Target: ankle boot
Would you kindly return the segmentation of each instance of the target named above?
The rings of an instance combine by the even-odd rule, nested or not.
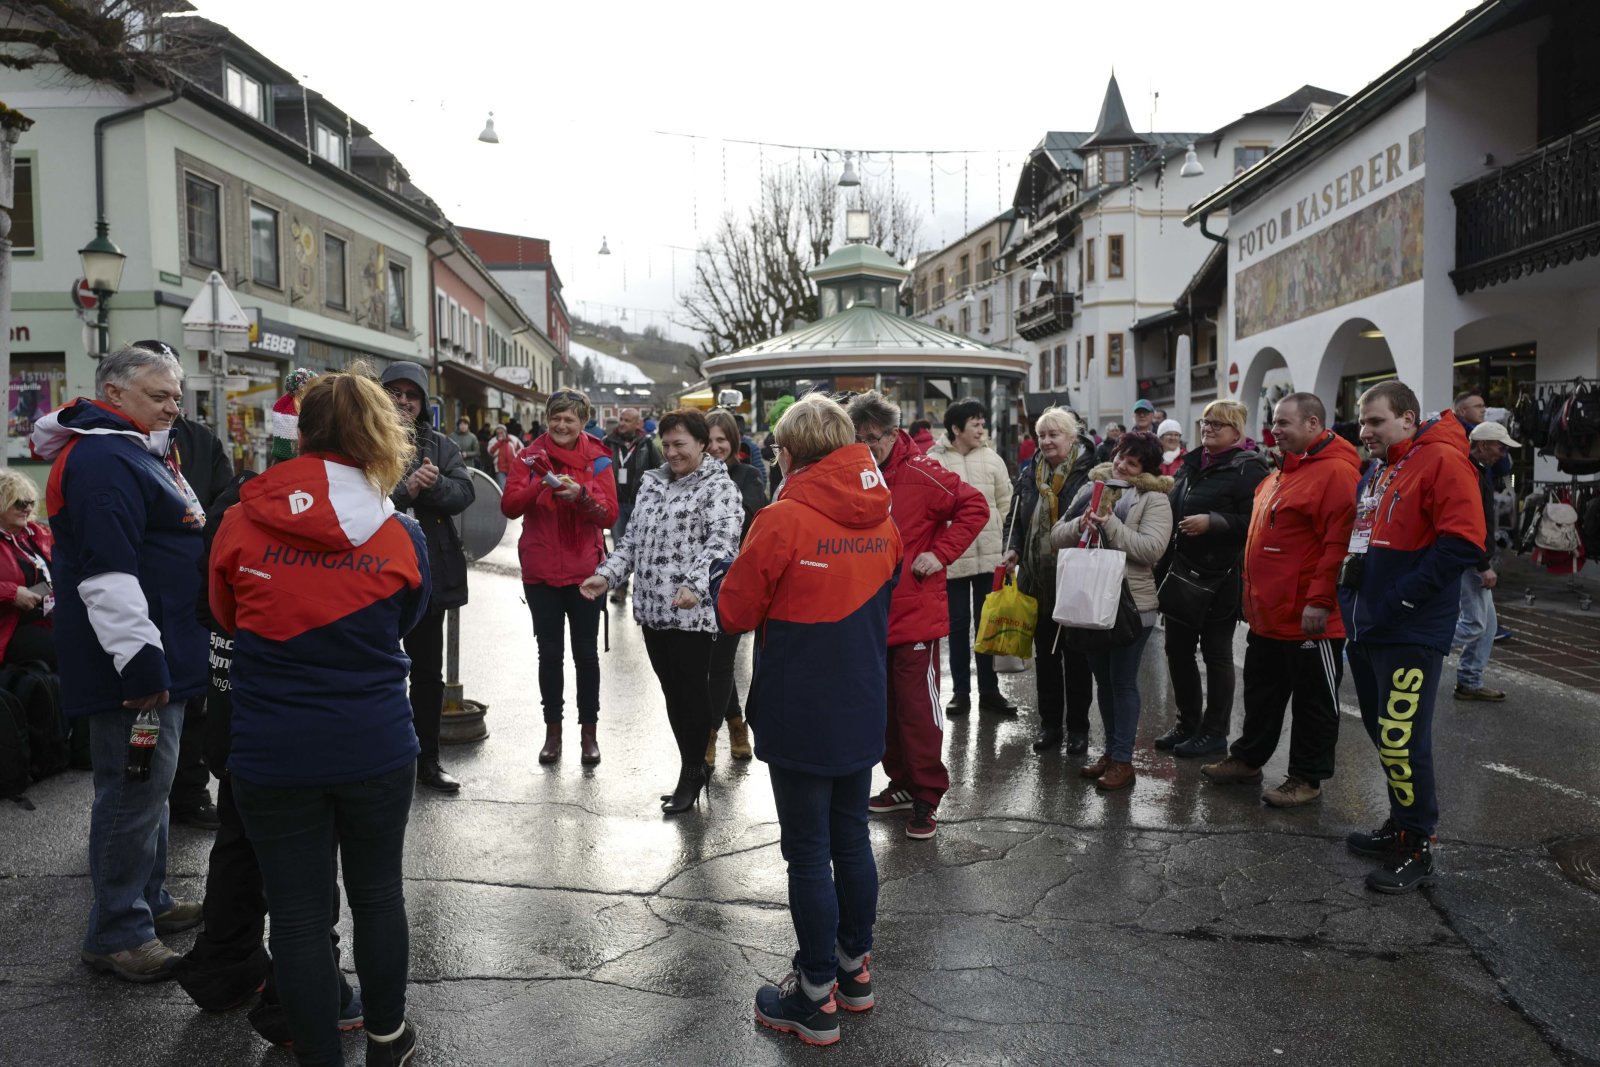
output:
[[[707,779],[706,768],[702,762],[683,766],[675,790],[661,805],[662,812],[669,815],[685,812],[696,805],[701,791],[704,787]]]
[[[552,764],[559,760],[561,752],[562,726],[560,722],[546,724],[547,730],[545,742],[538,755],[538,761],[542,764]]]
[[[735,716],[727,720],[730,739],[730,753],[733,758],[739,760],[749,759],[753,756],[747,723],[742,716]]]
[[[596,738],[597,723],[580,724],[580,736],[581,764],[586,765],[598,764],[601,758]]]

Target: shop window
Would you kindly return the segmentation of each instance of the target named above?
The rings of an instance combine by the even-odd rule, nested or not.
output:
[[[340,238],[332,235],[324,235],[324,265],[323,288],[324,303],[332,308],[343,309],[347,308],[347,242]]]
[[[1122,278],[1124,274],[1124,239],[1122,235],[1108,235],[1107,240],[1107,252],[1108,256],[1107,269],[1107,278]]]
[[[10,236],[12,243],[12,255],[18,257],[32,256],[37,252],[34,185],[34,167],[32,158],[19,158],[14,161],[14,206],[12,210],[12,228]]]
[[[1124,334],[1120,333],[1113,333],[1107,335],[1107,374],[1111,376],[1120,376],[1123,372],[1123,356]]]
[[[190,263],[201,268],[221,269],[221,190],[219,185],[188,173],[185,178],[187,256]]]
[[[249,208],[250,218],[251,275],[253,282],[276,288],[280,286],[279,227],[279,212],[265,205],[252,201]]]
[[[404,266],[390,262],[388,266],[388,321],[391,328],[404,329],[408,325],[407,312],[407,272]]]
[[[25,460],[30,458],[28,439],[36,419],[66,402],[65,356],[59,355],[37,356],[35,355],[12,356],[10,367],[10,420],[5,452],[11,460]]]

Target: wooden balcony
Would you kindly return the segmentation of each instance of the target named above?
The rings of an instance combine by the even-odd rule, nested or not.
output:
[[[1032,342],[1070,328],[1073,320],[1074,308],[1073,293],[1050,293],[1024,304],[1016,313],[1017,332],[1024,338]]]
[[[1463,294],[1523,277],[1600,253],[1600,122],[1550,144],[1499,171],[1451,190],[1456,206],[1456,268],[1449,273],[1459,294]]]

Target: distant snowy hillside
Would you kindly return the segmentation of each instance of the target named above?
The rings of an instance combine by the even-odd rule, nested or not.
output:
[[[588,347],[574,340],[570,342],[571,357],[574,363],[585,359],[594,361],[597,381],[608,384],[625,383],[651,384],[651,379],[642,371],[626,361]]]

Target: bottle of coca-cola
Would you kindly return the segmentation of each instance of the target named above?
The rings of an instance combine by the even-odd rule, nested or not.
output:
[[[133,723],[130,733],[125,777],[128,782],[143,782],[149,780],[151,766],[160,733],[160,720],[155,709],[145,709],[138,714]]]

